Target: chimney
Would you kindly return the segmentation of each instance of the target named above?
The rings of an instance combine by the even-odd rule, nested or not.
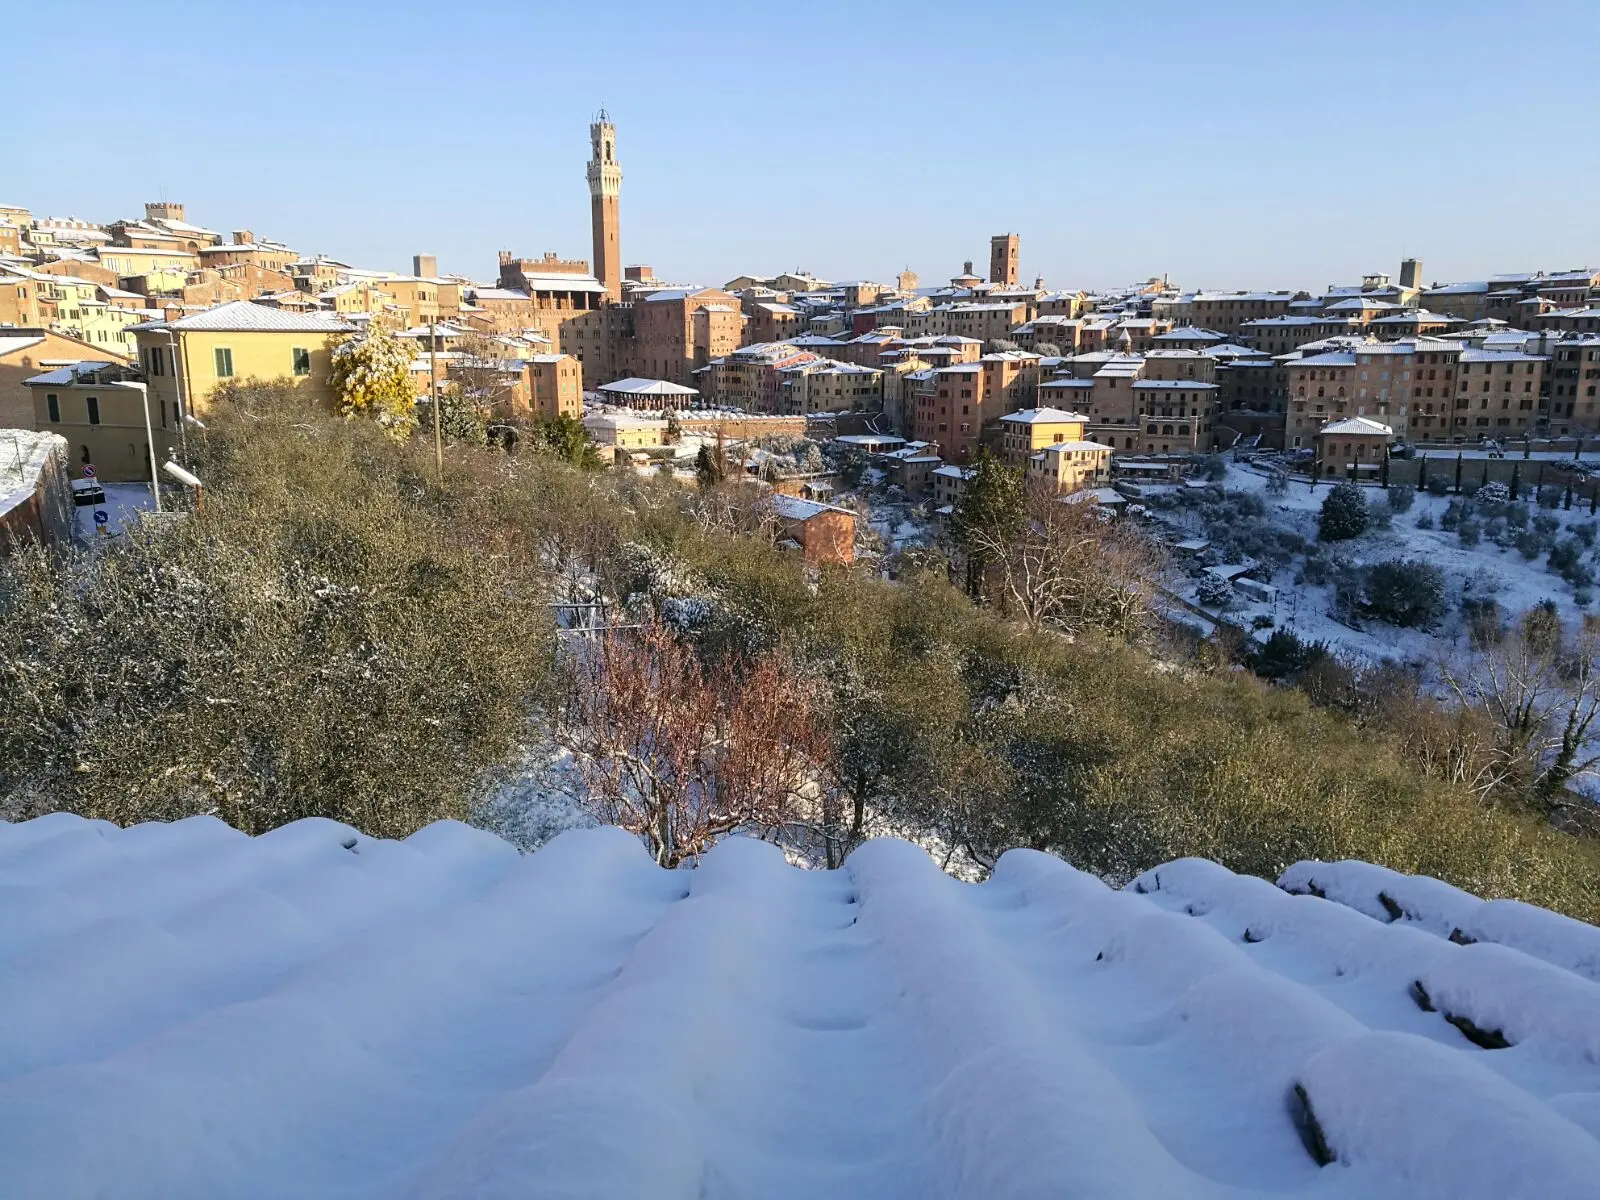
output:
[[[1400,286],[1404,288],[1420,288],[1420,261],[1414,258],[1408,258],[1402,261],[1399,278]]]
[[[418,254],[413,256],[413,274],[418,277],[425,278],[437,278],[437,266],[436,255]]]
[[[236,230],[232,231],[232,237],[234,245],[248,245],[254,242],[253,231],[247,230]]]

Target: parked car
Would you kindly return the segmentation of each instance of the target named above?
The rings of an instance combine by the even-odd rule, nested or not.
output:
[[[74,505],[78,507],[95,506],[103,505],[106,501],[105,491],[95,479],[81,479],[72,481],[72,488]]]

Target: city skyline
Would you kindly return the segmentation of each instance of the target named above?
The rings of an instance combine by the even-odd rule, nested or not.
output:
[[[802,42],[763,15],[707,4],[690,28],[648,5],[616,4],[602,29],[589,10],[464,6],[442,26],[422,7],[275,10],[271,31],[246,13],[186,7],[216,68],[247,86],[201,86],[204,104],[169,101],[130,124],[151,134],[108,141],[97,169],[6,180],[0,201],[100,221],[135,215],[152,196],[183,201],[192,219],[219,230],[237,227],[372,268],[403,270],[414,252],[434,254],[444,272],[492,279],[497,250],[590,257],[586,126],[603,104],[617,125],[626,219],[621,257],[677,281],[715,285],[742,273],[805,269],[825,278],[887,280],[906,266],[931,283],[985,262],[991,234],[1021,234],[1020,276],[1056,287],[1108,288],[1163,274],[1186,288],[1319,288],[1421,257],[1427,282],[1583,266],[1596,257],[1585,199],[1600,183],[1600,152],[1583,131],[1584,86],[1576,72],[1543,77],[1531,111],[1509,103],[1500,79],[1600,19],[1591,7],[1547,5],[1545,22],[1508,27],[1487,4],[1394,9],[1356,3],[1331,23],[1298,10],[1146,6],[1140,25],[1095,8],[998,6],[960,40],[948,37],[959,10],[935,3],[916,22],[824,4],[809,8]],[[158,57],[173,25],[124,27],[103,4],[67,4],[49,14],[53,28],[70,18],[82,53],[123,62]],[[55,120],[74,128],[107,120],[94,96],[51,91]],[[33,161],[45,153],[44,88],[24,87],[23,143]],[[602,71],[554,48],[604,40],[617,69]],[[20,35],[39,35],[45,16],[17,14]]]

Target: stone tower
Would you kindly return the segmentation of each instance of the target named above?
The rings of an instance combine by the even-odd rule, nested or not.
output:
[[[1015,234],[1002,234],[991,237],[991,252],[989,276],[989,282],[1009,287],[1017,285],[1019,277],[1019,236]]]
[[[592,155],[587,167],[587,177],[592,200],[593,274],[605,288],[609,300],[620,300],[622,274],[620,253],[619,202],[621,171],[615,155],[615,129],[603,108],[590,128]]]
[[[1420,261],[1414,258],[1407,258],[1401,262],[1399,281],[1401,288],[1420,288],[1420,275],[1421,265]]]

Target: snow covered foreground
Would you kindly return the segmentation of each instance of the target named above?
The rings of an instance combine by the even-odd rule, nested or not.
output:
[[[1329,896],[1297,895],[1195,859],[1166,865],[1118,892],[1044,854],[1012,851],[984,885],[959,884],[907,842],[869,842],[838,872],[797,871],[765,843],[734,839],[712,850],[697,870],[659,871],[633,839],[614,828],[567,832],[530,857],[485,832],[440,822],[401,842],[375,841],[330,821],[304,820],[252,840],[209,818],[124,828],[58,815],[0,828],[0,1193],[8,1199],[354,1197],[1087,1197],[1135,1200],[1253,1196],[1577,1200],[1600,1193],[1600,986],[1586,969],[1600,930],[1522,906],[1499,909],[1442,885],[1350,864],[1302,864],[1284,882]],[[1464,945],[1457,919],[1477,920],[1478,941]],[[1357,909],[1381,891],[1376,918]]]

